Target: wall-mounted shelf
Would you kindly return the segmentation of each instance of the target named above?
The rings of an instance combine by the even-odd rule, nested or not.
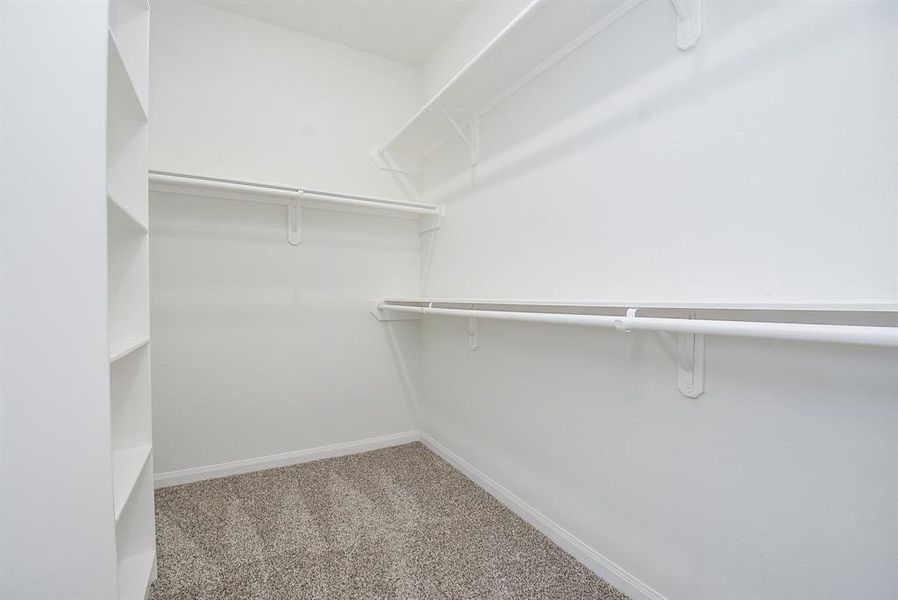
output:
[[[719,301],[665,302],[655,301],[625,300],[539,299],[429,298],[385,298],[381,302],[422,306],[430,304],[451,307],[469,307],[473,305],[480,307],[534,308],[539,309],[549,307],[598,309],[615,308],[624,310],[634,306],[646,309],[744,311],[772,311],[783,312],[794,311],[823,312],[898,313],[898,303],[886,300],[864,300],[848,302],[795,301],[789,302]]]
[[[620,19],[645,0],[562,2],[551,0],[534,0],[478,53],[442,88],[377,152],[382,156],[389,153],[393,161],[377,161],[380,167],[395,170],[390,164],[423,158],[445,143],[452,136],[459,135],[469,147],[472,165],[479,161],[479,118],[556,63]],[[684,50],[691,48],[701,35],[701,0],[671,0],[677,23],[677,45]]]
[[[115,519],[118,520],[133,491],[150,456],[152,447],[148,445],[113,451],[113,471]]]
[[[704,335],[715,335],[898,348],[898,304],[892,302],[798,303],[769,304],[745,302],[695,303],[635,303],[578,301],[571,303],[556,300],[551,301],[394,298],[372,301],[370,312],[379,321],[405,320],[428,315],[466,318],[465,332],[469,349],[476,350],[479,345],[477,320],[484,319],[610,328],[625,333],[641,330],[657,332],[665,348],[676,362],[678,387],[685,396],[695,398],[704,392]],[[851,321],[861,319],[874,324],[837,324],[795,321],[808,312],[847,315]],[[698,312],[744,313],[739,320],[704,314],[696,318]],[[679,314],[658,316],[637,314],[641,311],[674,311]],[[788,320],[774,320],[774,316],[786,315]],[[752,316],[760,311],[765,313],[760,319]]]
[[[301,243],[301,212],[303,207],[330,209],[337,207],[361,209],[394,216],[405,216],[414,218],[427,217],[427,221],[418,233],[424,233],[438,229],[444,213],[442,206],[431,205],[309,189],[212,178],[184,174],[149,171],[149,186],[152,191],[236,201],[243,201],[278,205],[287,207],[287,239],[293,246]]]

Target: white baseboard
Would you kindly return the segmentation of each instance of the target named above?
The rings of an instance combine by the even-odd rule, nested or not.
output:
[[[420,433],[416,431],[408,431],[395,434],[358,440],[285,453],[160,473],[154,475],[154,484],[156,488],[165,487],[260,470],[275,468],[323,459],[360,453],[382,448],[400,445],[420,440]]]
[[[426,446],[507,507],[599,576],[634,600],[667,600],[666,597],[579,539],[494,480],[429,435],[422,432],[419,438]]]

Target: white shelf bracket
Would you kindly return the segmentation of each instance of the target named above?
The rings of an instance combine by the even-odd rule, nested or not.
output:
[[[370,150],[369,157],[378,169],[388,172],[409,176],[421,175],[420,166],[416,164],[416,168],[405,168],[397,162],[396,158],[387,148],[381,147],[375,147]]]
[[[445,208],[439,205],[437,214],[429,218],[428,222],[426,226],[418,229],[418,234],[421,235],[438,230],[441,226],[445,213]]]
[[[679,49],[685,51],[691,49],[697,42],[702,34],[702,0],[670,0],[676,14],[677,22],[677,45]]]
[[[472,142],[470,146],[471,154],[471,164],[474,165],[478,164],[480,157],[480,116],[475,114],[471,116],[470,123],[471,136]]]
[[[703,334],[678,333],[675,340],[669,332],[659,331],[659,336],[665,347],[677,362],[677,382],[678,388],[683,395],[690,398],[698,398],[704,391],[704,357],[705,349],[704,338]],[[694,319],[694,314],[689,316]]]
[[[469,114],[469,127],[470,131],[467,135],[463,128],[455,119],[443,104],[436,104],[443,114],[469,149],[470,153],[470,161],[472,165],[476,165],[479,161],[480,157],[480,138],[479,129],[480,120],[478,115],[474,114]]]
[[[690,398],[697,398],[704,392],[704,338],[703,334],[678,333],[675,340],[668,331],[658,331],[659,336],[665,348],[677,363],[677,382],[678,388],[683,395]],[[626,333],[632,332],[628,322],[637,318],[637,308],[628,308],[625,318],[615,320],[614,325],[617,330]],[[694,314],[689,316],[694,319]]]
[[[478,342],[479,324],[479,320],[473,317],[469,317],[466,322],[467,344],[470,350],[477,350],[479,346]]]
[[[287,208],[288,212],[288,240],[290,244],[295,246],[301,244],[301,226],[302,204],[303,192],[299,191],[296,198],[291,201]]]

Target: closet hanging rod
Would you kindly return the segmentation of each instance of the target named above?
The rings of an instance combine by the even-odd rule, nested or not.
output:
[[[431,306],[411,306],[378,302],[375,308],[380,311],[486,319],[578,325],[612,328],[626,332],[637,330],[690,334],[703,334],[733,336],[890,347],[898,347],[898,327],[814,324],[672,318],[641,317],[636,315],[637,308],[629,309],[626,316],[617,316],[539,312],[520,312],[480,309],[435,308]]]
[[[286,205],[298,200],[312,200],[316,202],[335,204],[422,215],[438,216],[442,213],[439,206],[374,198],[370,197],[307,189],[210,178],[167,172],[149,171],[150,190],[215,197],[233,200],[240,200],[271,204]]]

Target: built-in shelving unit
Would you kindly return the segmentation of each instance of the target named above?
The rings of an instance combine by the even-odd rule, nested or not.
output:
[[[378,152],[382,160],[378,162],[379,166],[393,170],[411,160],[423,158],[441,146],[451,137],[459,135],[470,149],[472,164],[479,160],[479,118],[572,52],[623,17],[645,0],[624,0],[620,2],[559,2],[552,0],[534,0],[488,43],[427,102],[404,125]],[[701,0],[670,0],[677,22],[676,41],[682,51],[691,48],[701,35]]]
[[[147,116],[149,7],[144,0],[116,0],[109,4],[107,126],[107,215],[108,309],[111,419],[112,423],[113,513],[110,518],[115,520],[119,599],[124,600],[142,600],[155,576],[155,533],[153,503],[149,330],[149,261],[147,159]]]

